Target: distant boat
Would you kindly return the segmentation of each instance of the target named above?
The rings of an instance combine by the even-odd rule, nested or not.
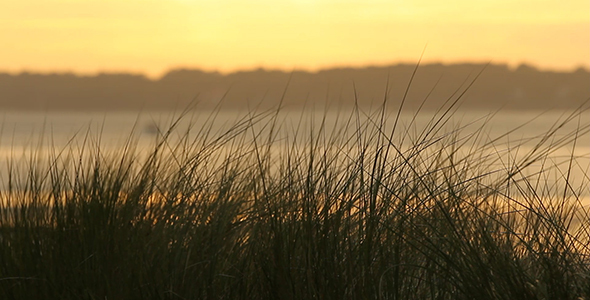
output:
[[[160,131],[159,127],[155,122],[151,122],[153,123],[147,124],[144,127],[143,132],[150,135],[155,135],[159,133]]]

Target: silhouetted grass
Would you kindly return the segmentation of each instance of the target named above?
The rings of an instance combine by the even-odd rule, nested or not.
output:
[[[577,299],[590,297],[590,219],[581,197],[588,194],[588,172],[575,182],[570,172],[584,163],[573,154],[561,174],[549,159],[554,150],[570,144],[589,131],[589,124],[579,124],[574,131],[562,133],[564,124],[577,121],[587,108],[574,112],[542,136],[512,142],[508,153],[501,150],[505,145],[487,135],[483,126],[472,132],[460,126],[449,127],[453,104],[433,117],[429,126],[419,130],[410,123],[404,129],[396,116],[393,127],[385,109],[364,113],[358,108],[331,128],[324,122],[309,127],[303,115],[300,124],[286,129],[277,113],[250,114],[223,133],[212,132],[212,127],[194,128],[179,134],[176,123],[160,134],[150,153],[142,153],[132,137],[120,151],[105,154],[94,136],[88,136],[80,148],[72,146],[30,156],[28,163],[9,162],[10,173],[0,194],[0,299]]]

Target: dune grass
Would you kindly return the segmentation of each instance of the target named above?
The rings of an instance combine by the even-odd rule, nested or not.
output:
[[[576,122],[588,109],[576,110],[542,136],[511,142],[508,153],[502,152],[505,145],[487,135],[484,127],[471,132],[460,126],[448,127],[453,110],[442,110],[422,130],[389,117],[385,109],[365,112],[357,108],[330,129],[325,122],[305,127],[305,116],[299,125],[285,129],[277,111],[247,115],[224,132],[213,132],[212,126],[179,131],[177,122],[158,134],[157,141],[147,155],[139,150],[133,136],[121,150],[106,154],[91,135],[81,147],[68,147],[34,155],[27,163],[9,162],[9,174],[0,193],[0,298],[9,299],[590,299],[590,216],[582,197],[588,194],[588,174],[574,182],[570,171],[583,165],[582,158],[572,155],[560,173],[548,157],[558,148],[571,145],[590,130],[590,124],[581,123],[571,132],[562,132],[565,123]]]

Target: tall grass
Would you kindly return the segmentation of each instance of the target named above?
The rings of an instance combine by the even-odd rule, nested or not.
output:
[[[132,136],[119,151],[106,153],[96,136],[87,136],[84,143],[33,155],[25,162],[8,162],[9,174],[0,193],[0,298],[5,299],[582,299],[590,298],[590,218],[582,196],[588,195],[588,169],[583,170],[584,158],[572,154],[564,168],[551,163],[550,156],[558,148],[571,145],[590,130],[590,124],[581,123],[572,131],[563,132],[566,123],[576,122],[588,109],[576,110],[541,136],[511,142],[507,154],[502,139],[489,137],[484,126],[470,132],[460,125],[450,126],[452,110],[441,111],[422,129],[387,118],[386,108],[365,112],[358,108],[330,128],[328,122],[310,125],[302,115],[300,124],[283,124],[279,112],[248,114],[224,132],[214,132],[213,126],[181,130],[177,122],[159,133],[152,149],[146,155]],[[576,167],[585,172],[583,178],[572,179]]]

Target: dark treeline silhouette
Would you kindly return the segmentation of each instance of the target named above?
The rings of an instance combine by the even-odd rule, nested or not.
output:
[[[328,104],[331,108],[354,105],[356,98],[360,106],[378,105],[382,102],[387,88],[390,107],[396,108],[403,97],[415,66],[411,64],[399,64],[387,67],[345,68],[328,69],[316,72],[295,71],[291,72],[262,70],[242,71],[225,75],[215,72],[183,69],[173,70],[156,80],[135,74],[101,74],[94,76],[80,76],[73,74],[35,74],[26,72],[14,75],[0,72],[0,110],[163,110],[184,108],[195,99],[200,108],[212,108],[223,98],[222,107],[236,109],[274,106],[283,98],[284,109],[305,107],[321,109]],[[419,67],[408,94],[405,106],[410,109],[416,109],[427,98],[423,109],[438,108],[449,99],[453,100],[460,95],[482,70],[481,74],[460,100],[462,109],[494,109],[502,107],[509,109],[573,109],[590,97],[590,72],[582,68],[572,72],[541,71],[525,64],[513,69],[501,64],[438,64],[426,64]]]

